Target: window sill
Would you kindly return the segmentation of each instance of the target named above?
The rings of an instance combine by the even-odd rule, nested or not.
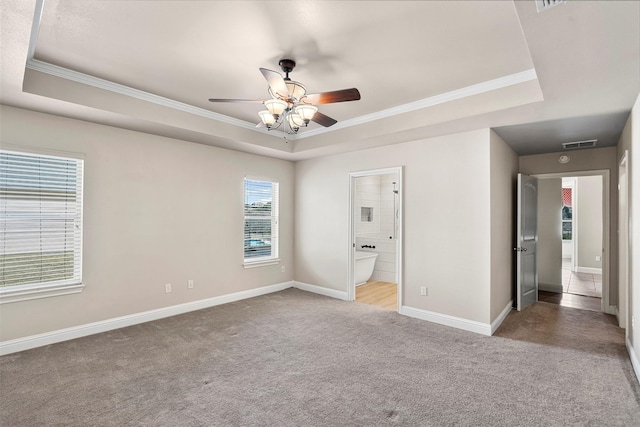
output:
[[[243,264],[244,269],[245,268],[251,268],[260,267],[279,264],[280,263],[280,259],[269,259],[267,260],[245,262]]]
[[[32,288],[26,287],[15,289],[8,288],[0,289],[0,304],[10,303],[58,296],[83,292],[84,284],[79,284],[35,287]]]

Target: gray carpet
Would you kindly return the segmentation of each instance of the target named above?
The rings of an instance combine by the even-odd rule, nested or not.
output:
[[[620,342],[610,343],[612,352],[541,344],[503,337],[486,337],[409,318],[359,303],[348,303],[289,288],[281,292],[2,357],[0,361],[0,422],[6,426],[72,425],[81,426],[308,426],[575,425],[640,425],[640,388],[627,358],[619,350]]]

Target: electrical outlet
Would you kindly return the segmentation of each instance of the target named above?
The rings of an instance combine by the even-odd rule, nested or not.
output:
[[[188,280],[188,285],[187,283],[188,289],[193,289],[194,287],[194,281],[192,280]]]
[[[172,284],[169,283],[165,284],[165,291],[166,293],[170,293],[172,290],[171,285]]]
[[[597,262],[601,261],[601,256],[596,256],[595,259],[596,263]]]
[[[428,295],[428,291],[427,287],[423,286],[420,289],[420,295],[422,296],[426,296]]]
[[[285,266],[281,266],[281,272],[284,273],[285,271]]]

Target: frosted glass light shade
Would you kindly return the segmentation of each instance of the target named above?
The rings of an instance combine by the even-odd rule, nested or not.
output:
[[[264,105],[273,116],[278,117],[288,106],[287,102],[277,99],[271,99],[264,102]]]
[[[306,92],[306,88],[301,84],[297,82],[288,80],[290,81],[285,81],[285,83],[289,91],[290,98],[294,98],[297,102],[298,101],[303,97],[305,96]]]
[[[318,108],[312,105],[300,105],[295,108],[295,112],[304,120],[305,125],[309,123],[309,122],[313,117],[316,112],[317,112]]]
[[[287,118],[288,118],[289,124],[292,129],[299,128],[299,127],[305,125],[304,121],[301,116],[296,113],[290,113]]]
[[[263,110],[258,113],[262,121],[267,127],[271,127],[276,121],[276,120],[273,114],[268,110]]]

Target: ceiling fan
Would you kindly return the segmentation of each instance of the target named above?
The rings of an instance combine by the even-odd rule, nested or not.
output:
[[[285,78],[278,72],[263,68],[259,69],[269,85],[268,91],[271,98],[266,100],[238,99],[222,99],[210,98],[209,102],[236,102],[263,103],[267,109],[259,112],[261,120],[257,127],[266,126],[268,130],[281,128],[286,134],[296,134],[301,127],[306,127],[311,120],[325,127],[329,127],[335,124],[336,120],[319,112],[316,105],[358,100],[361,98],[358,89],[354,88],[313,94],[307,94],[306,89],[301,83],[290,80],[289,73],[295,68],[296,62],[290,59],[282,59],[278,63],[285,74]]]

